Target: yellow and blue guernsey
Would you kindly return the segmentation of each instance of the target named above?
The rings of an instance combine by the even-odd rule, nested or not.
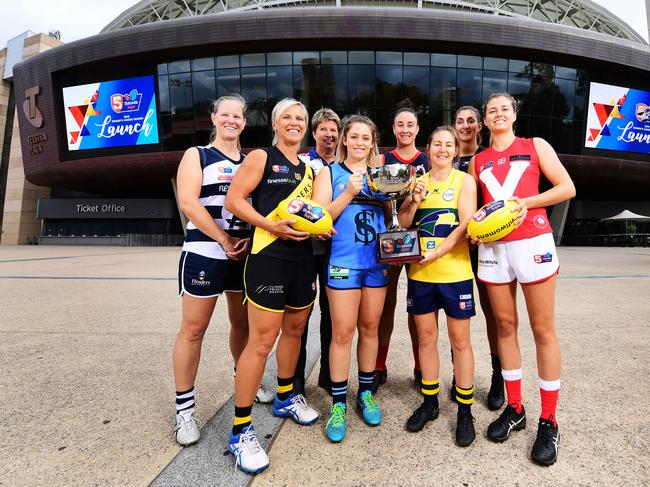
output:
[[[459,225],[458,210],[458,202],[463,180],[468,175],[453,168],[445,181],[431,181],[428,173],[419,178],[425,182],[427,192],[425,199],[421,202],[416,211],[413,224],[418,230],[422,252],[433,250],[443,242]],[[407,277],[412,280],[430,283],[452,283],[472,279],[473,275],[470,260],[468,242],[463,237],[454,248],[442,257],[427,265],[410,264]]]
[[[337,233],[332,237],[331,252],[329,264],[337,267],[360,270],[382,268],[386,266],[377,262],[377,233],[386,231],[383,203],[364,195],[362,191],[354,197],[338,217],[334,224]],[[354,173],[343,163],[337,163],[329,166],[332,186],[332,201],[346,191],[349,178]],[[365,177],[363,182],[365,193],[369,193]]]

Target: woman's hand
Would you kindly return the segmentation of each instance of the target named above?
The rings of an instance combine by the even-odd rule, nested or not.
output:
[[[218,242],[221,246],[226,254],[231,253],[235,251],[235,245],[239,239],[232,237],[224,232],[224,237],[220,238]]]
[[[349,179],[347,185],[346,192],[350,193],[352,196],[356,196],[363,188],[363,173],[359,172],[355,172]]]
[[[335,229],[333,227],[330,231],[323,234],[318,235],[314,237],[316,240],[325,241],[331,239],[333,235],[337,233]]]
[[[270,233],[272,233],[282,240],[288,240],[301,241],[306,239],[310,237],[310,234],[307,232],[301,232],[293,229],[290,225],[296,222],[292,219],[282,219],[271,223]]]
[[[515,228],[519,227],[524,221],[527,214],[527,205],[525,201],[515,196],[508,199],[517,202],[517,207],[512,210],[512,212],[519,212],[515,219]]]
[[[231,252],[227,252],[227,258],[234,260],[243,260],[249,251],[250,245],[250,238],[239,239],[235,238],[235,243]]]
[[[438,248],[428,251],[424,254],[424,258],[422,260],[417,263],[420,265],[426,265],[436,260],[441,257],[441,253]]]
[[[413,193],[411,195],[411,203],[418,205],[425,199],[426,193],[426,185],[424,181],[420,179],[418,179],[415,184]]]

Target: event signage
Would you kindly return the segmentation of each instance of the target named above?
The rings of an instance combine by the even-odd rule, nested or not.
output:
[[[46,219],[169,219],[177,217],[178,213],[174,200],[170,199],[48,199],[44,198],[38,200],[37,209],[37,218]]]
[[[67,143],[69,151],[150,144],[157,144],[159,140],[153,75],[134,78],[100,82],[63,88],[63,94],[65,109]]]
[[[622,87],[591,82],[588,108],[587,129],[585,147],[650,154],[650,92]]]

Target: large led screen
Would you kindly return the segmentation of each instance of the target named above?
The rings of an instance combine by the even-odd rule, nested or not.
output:
[[[93,83],[63,88],[68,147],[70,151],[159,143],[153,75],[141,77]]]
[[[588,110],[586,139],[585,146],[589,148],[614,150],[650,154],[650,92],[591,82]]]

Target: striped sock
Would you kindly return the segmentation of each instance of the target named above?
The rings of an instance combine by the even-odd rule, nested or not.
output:
[[[373,372],[363,372],[359,370],[358,373],[358,380],[359,384],[358,391],[358,395],[361,395],[362,392],[371,390],[372,386],[373,378]]]
[[[293,391],[293,377],[285,378],[277,377],[277,384],[278,382],[277,391],[277,397],[281,402],[289,398]]]
[[[508,405],[514,408],[520,414],[522,410],[521,385],[522,373],[522,369],[508,370],[502,369],[502,376],[504,380],[507,394]]]
[[[556,411],[560,387],[560,380],[547,381],[540,378],[539,381],[540,385],[541,405],[541,410],[540,419],[549,420],[556,426]]]
[[[421,391],[424,397],[424,401],[436,407],[438,406],[438,394],[440,390],[439,379],[431,380],[427,380],[423,378],[422,383]]]
[[[332,399],[332,403],[335,404],[339,402],[345,404],[346,404],[347,391],[348,385],[348,380],[337,382],[332,381],[331,384]]]
[[[458,412],[471,412],[471,406],[473,402],[474,398],[474,385],[466,389],[456,385],[455,388],[456,394],[456,398],[458,405]]]
[[[182,411],[190,411],[195,409],[195,398],[194,387],[193,387],[187,391],[179,392],[181,391],[176,391],[176,414],[178,414]]]
[[[233,435],[237,435],[241,433],[243,429],[251,425],[252,417],[252,404],[245,407],[241,407],[235,406],[235,414],[232,432]]]

